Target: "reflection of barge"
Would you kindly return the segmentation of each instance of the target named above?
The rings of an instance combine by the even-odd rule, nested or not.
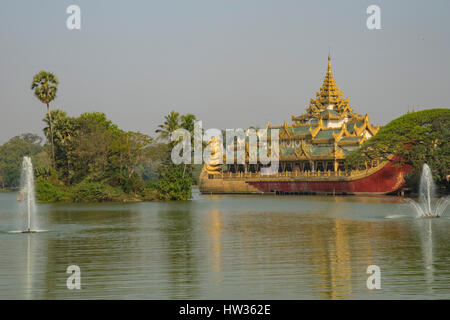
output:
[[[313,193],[332,194],[383,194],[392,193],[402,188],[405,176],[409,170],[408,166],[400,167],[389,161],[375,161],[362,164],[350,171],[345,171],[344,164],[346,156],[368,139],[377,134],[379,127],[375,127],[370,124],[368,115],[362,116],[353,112],[353,108],[349,107],[349,99],[342,99],[342,93],[336,85],[333,77],[329,56],[328,61],[328,68],[323,85],[316,94],[316,98],[311,100],[306,114],[298,117],[292,116],[292,125],[273,126],[267,125],[268,136],[273,128],[279,130],[279,168],[277,173],[269,176],[260,174],[261,164],[249,164],[249,141],[246,145],[245,164],[227,164],[225,169],[220,163],[220,153],[216,151],[216,161],[203,167],[199,182],[199,188],[202,193],[282,193],[291,194]],[[220,142],[216,140],[212,141],[216,144]],[[220,144],[214,149],[219,150]]]

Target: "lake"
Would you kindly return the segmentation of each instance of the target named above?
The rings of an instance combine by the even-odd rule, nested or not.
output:
[[[309,196],[252,196],[200,195],[196,190],[193,201],[119,204],[37,204],[38,228],[49,231],[32,234],[9,233],[22,227],[25,223],[18,213],[15,193],[0,193],[0,299],[401,299],[405,298],[450,299],[450,207],[439,219],[416,219],[411,209],[399,197]],[[81,290],[68,290],[66,268],[75,264],[81,269]],[[369,290],[366,284],[368,278],[367,269],[371,264],[379,266],[381,273],[381,289]]]

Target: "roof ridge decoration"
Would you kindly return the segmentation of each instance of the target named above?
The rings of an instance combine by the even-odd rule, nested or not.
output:
[[[309,130],[312,138],[315,138],[320,131],[324,128],[322,118],[320,118],[319,121],[318,126],[314,129],[313,130],[311,126]]]
[[[289,124],[288,126],[287,121],[285,121],[283,126],[281,127],[285,130],[281,131],[280,138],[292,138],[293,136],[293,128],[289,129]]]
[[[374,127],[370,124],[369,117],[369,116],[366,112],[366,114],[363,119],[364,119],[364,122],[361,127],[358,127],[355,123],[354,130],[357,136],[359,136],[366,130],[367,130],[373,135],[377,134],[380,128],[380,126]]]
[[[335,140],[335,142],[338,142],[345,134],[345,137],[350,137],[353,135],[347,130],[346,125],[343,125],[340,132],[336,134],[333,131],[332,134]]]

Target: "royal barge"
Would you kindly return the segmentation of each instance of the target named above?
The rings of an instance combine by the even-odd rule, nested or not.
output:
[[[358,147],[365,141],[376,135],[381,127],[370,124],[369,115],[358,115],[349,104],[349,98],[344,98],[341,90],[337,87],[331,68],[330,56],[328,56],[328,67],[324,81],[315,99],[311,99],[305,114],[298,116],[292,116],[292,124],[286,122],[280,126],[273,126],[268,123],[266,127],[269,134],[272,129],[279,129],[279,166],[277,171],[270,175],[263,175],[261,171],[262,165],[249,163],[249,143],[245,142],[245,164],[234,163],[228,164],[221,159],[223,152],[218,152],[219,146],[213,148],[212,157],[216,152],[216,160],[202,166],[199,182],[200,192],[210,194],[259,194],[266,193],[289,194],[391,194],[399,191],[405,185],[405,177],[410,170],[408,166],[399,166],[397,159],[377,160],[360,164],[355,168],[345,168],[344,163],[347,155]],[[214,139],[210,143],[220,144],[219,139]]]

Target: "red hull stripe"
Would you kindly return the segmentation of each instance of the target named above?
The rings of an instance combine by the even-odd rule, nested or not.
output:
[[[374,194],[385,194],[395,192],[404,186],[406,174],[411,170],[409,166],[396,167],[393,163],[388,163],[380,170],[367,177],[351,181],[282,181],[276,182],[272,181],[268,182],[247,182],[262,192],[275,192],[298,193],[306,192],[319,193]]]

